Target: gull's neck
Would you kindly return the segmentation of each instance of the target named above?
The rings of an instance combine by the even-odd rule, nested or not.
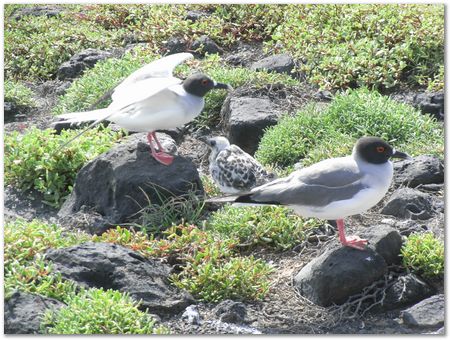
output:
[[[356,153],[354,148],[351,156],[357,164],[358,168],[366,174],[366,179],[370,178],[370,181],[374,181],[380,183],[383,188],[384,186],[386,190],[390,185],[393,175],[393,163],[389,160],[384,163],[376,164],[368,162],[361,157]]]

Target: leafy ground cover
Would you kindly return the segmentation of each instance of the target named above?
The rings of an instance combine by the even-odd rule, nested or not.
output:
[[[179,264],[181,271],[172,275],[171,280],[178,287],[187,290],[200,300],[213,302],[217,302],[226,299],[251,300],[263,298],[268,291],[269,286],[269,275],[272,271],[270,266],[262,260],[256,259],[252,256],[239,255],[238,240],[231,236],[224,238],[216,234],[202,230],[194,225],[179,225],[171,227],[162,233],[164,238],[156,239],[141,232],[136,233],[119,227],[114,230],[110,230],[101,236],[94,237],[94,241],[117,243],[135,250],[146,256],[155,256],[170,259],[170,262]]]
[[[442,241],[438,239],[431,233],[425,233],[423,234],[411,234],[402,248],[403,265],[413,271],[427,278],[433,278],[441,276],[444,274],[444,245]]]
[[[114,290],[91,289],[83,290],[76,295],[72,295],[65,301],[68,305],[55,312],[50,311],[45,314],[41,327],[46,334],[168,334],[169,330],[163,326],[157,326],[155,321],[152,316],[145,312],[138,309],[139,304],[130,297],[127,293],[122,293]]]
[[[43,333],[57,334],[163,334],[168,332],[167,328],[155,325],[153,318],[148,314],[137,309],[138,303],[134,301],[126,294],[111,290],[105,291],[98,289],[80,290],[71,282],[64,280],[59,273],[54,272],[52,263],[44,260],[44,254],[48,249],[67,247],[82,243],[91,240],[92,236],[79,232],[68,232],[53,224],[49,224],[36,220],[30,221],[16,220],[5,224],[4,232],[5,242],[4,254],[5,266],[5,297],[9,296],[16,290],[39,294],[65,302],[68,306],[56,312],[48,312],[45,316],[42,326]]]
[[[400,84],[423,85],[435,90],[443,88],[444,18],[444,6],[427,4],[403,5],[382,4],[346,5],[341,4],[329,5],[291,5],[285,15],[284,22],[278,26],[273,35],[272,46],[281,42],[282,50],[292,53],[305,61],[301,68],[308,76],[310,81],[324,88],[330,89],[365,86],[380,89],[389,89]]]
[[[242,208],[228,206],[214,213],[208,219],[204,228],[200,228],[192,224],[174,224],[181,218],[170,213],[165,215],[164,222],[170,227],[159,233],[149,233],[148,227],[142,225],[139,232],[134,232],[120,227],[93,238],[98,241],[117,243],[138,251],[145,256],[166,257],[173,263],[180,263],[182,271],[172,276],[172,280],[175,285],[189,291],[200,300],[216,302],[229,298],[243,300],[261,299],[267,294],[269,286],[269,274],[273,271],[265,262],[248,255],[249,250],[259,246],[280,251],[290,249],[304,241],[308,232],[322,224],[319,220],[311,219],[303,219],[293,214],[287,209],[282,207]],[[163,212],[172,211],[168,204],[179,209],[180,201],[169,200],[160,210],[152,212],[158,216]],[[191,216],[192,209],[187,209],[187,216]]]
[[[59,206],[67,195],[71,192],[77,172],[87,162],[110,148],[115,141],[123,135],[106,128],[99,134],[97,129],[92,129],[80,137],[76,143],[72,143],[55,153],[61,145],[68,141],[79,132],[75,130],[65,130],[58,136],[52,129],[41,130],[33,127],[24,133],[14,132],[5,136],[5,183],[14,185],[23,190],[33,189],[43,194],[46,203],[55,207]]]
[[[20,290],[35,293],[65,301],[66,298],[74,293],[75,289],[74,285],[62,279],[60,275],[52,271],[52,264],[44,261],[43,255],[47,249],[54,248],[60,248],[70,246],[84,242],[90,239],[90,236],[81,232],[67,232],[53,224],[48,224],[37,220],[29,221],[19,219],[14,221],[6,223],[4,227],[4,268],[5,296],[11,295],[14,290]]]
[[[362,88],[355,90],[349,90],[336,96],[329,106],[321,110],[312,105],[299,112],[294,116],[286,116],[276,125],[268,129],[261,140],[256,156],[263,164],[273,164],[284,167],[292,166],[301,160],[304,165],[308,165],[330,157],[344,156],[350,153],[355,141],[361,136],[378,136],[385,139],[398,149],[407,152],[413,156],[422,154],[424,150],[434,155],[443,156],[444,143],[442,126],[432,117],[421,113],[409,105],[397,102],[377,92]]]
[[[27,17],[19,21],[10,16],[21,5],[7,5],[5,12],[5,54],[8,61],[4,67],[8,75],[20,78],[53,78],[58,66],[72,55],[82,49],[101,45],[105,48],[122,45],[123,41],[147,41],[152,51],[158,51],[170,37],[176,36],[185,38],[189,44],[202,35],[208,35],[222,45],[227,46],[235,43],[240,40],[262,40],[268,38],[282,16],[282,7],[274,6],[271,15],[266,14],[267,7],[263,5],[151,5],[147,4],[131,5],[65,5],[65,11],[55,18],[37,17]],[[195,21],[185,19],[188,9],[204,10],[206,14]]]
[[[304,219],[294,214],[288,209],[284,207],[239,207],[226,206],[221,209],[210,216],[207,222],[207,229],[219,233],[221,238],[234,237],[239,240],[240,246],[253,247],[259,245],[272,247],[279,250],[283,250],[290,249],[305,240],[307,233],[312,229],[321,225],[321,222],[315,219]]]
[[[57,67],[75,53],[83,49],[101,45],[105,48],[122,45],[126,41],[147,41],[154,52],[162,51],[165,42],[172,37],[184,38],[189,44],[201,35],[208,35],[224,47],[230,46],[239,41],[264,41],[268,47],[288,52],[304,62],[302,68],[310,81],[324,88],[341,88],[363,86],[386,89],[401,85],[421,85],[435,90],[443,88],[444,62],[444,5],[415,4],[401,5],[261,5],[158,5],[141,4],[133,5],[65,5],[65,11],[57,17],[26,17],[19,21],[10,16],[22,5],[7,5],[5,9],[5,71],[8,78],[31,79],[48,79],[54,77]],[[204,15],[194,21],[185,19],[187,12],[192,9],[203,11]]]
[[[4,102],[12,102],[19,106],[28,107],[36,107],[37,104],[33,98],[33,91],[32,91],[21,83],[16,81],[6,80],[4,83]]]
[[[97,242],[108,242],[122,245],[149,257],[166,258],[170,263],[177,264],[178,270],[170,276],[172,283],[180,288],[190,291],[199,301],[218,302],[227,299],[249,301],[263,299],[270,290],[273,268],[263,260],[242,253],[242,240],[248,230],[263,229],[261,221],[265,217],[258,209],[250,210],[239,208],[228,208],[218,212],[221,216],[219,221],[247,220],[241,226],[246,232],[233,230],[229,233],[220,234],[220,224],[216,224],[217,230],[203,229],[193,225],[180,225],[169,228],[158,238],[141,231],[134,231],[119,227],[111,229],[100,236],[91,236],[81,233],[68,232],[56,226],[37,221],[28,222],[23,220],[7,223],[5,227],[5,295],[7,296],[17,289],[55,298],[65,302],[67,306],[59,311],[47,313],[41,326],[43,332],[51,334],[164,334],[170,331],[167,327],[156,324],[150,315],[138,309],[138,303],[125,294],[112,290],[104,291],[100,289],[78,290],[71,284],[52,271],[52,264],[45,261],[42,255],[49,248],[57,248],[69,246],[91,240]],[[435,277],[443,274],[443,244],[430,235],[410,235],[402,251],[404,266],[426,277]],[[283,208],[275,208],[272,213],[279,214],[278,221],[284,226],[289,218]],[[275,241],[285,249],[286,241],[293,246],[297,240],[294,236],[282,238],[276,237]],[[263,242],[254,242],[253,246],[271,247],[278,245],[264,238]],[[266,231],[266,235],[270,235],[270,227]],[[241,214],[245,216],[236,218]],[[216,215],[213,220],[218,220]]]
[[[107,30],[90,22],[79,20],[77,12],[70,12],[77,9],[69,5],[66,11],[55,17],[42,16],[38,17],[28,16],[18,20],[10,16],[21,5],[6,5],[5,9],[4,36],[5,60],[5,77],[9,79],[20,79],[33,80],[54,78],[59,65],[68,60],[73,54],[87,48],[95,48],[101,45],[105,48],[112,47],[114,43],[119,44],[119,36],[117,32]]]

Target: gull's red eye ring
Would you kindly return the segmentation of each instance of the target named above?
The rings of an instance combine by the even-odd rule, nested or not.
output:
[[[385,147],[381,146],[378,146],[376,149],[378,153],[383,153],[385,151]]]
[[[208,85],[209,81],[207,79],[203,79],[201,82],[201,84],[205,86]]]

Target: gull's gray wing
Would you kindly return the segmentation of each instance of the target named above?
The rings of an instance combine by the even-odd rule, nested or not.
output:
[[[322,185],[328,187],[339,187],[354,183],[362,177],[361,171],[352,157],[342,157],[338,158],[328,159],[294,172],[298,180],[306,184],[317,185]]]
[[[356,165],[351,158],[345,158],[333,159],[324,161],[307,168],[296,171],[287,177],[279,179],[253,189],[248,195],[242,196],[235,202],[242,202],[270,204],[311,206],[323,207],[334,201],[350,199],[367,186],[361,182],[363,176]]]

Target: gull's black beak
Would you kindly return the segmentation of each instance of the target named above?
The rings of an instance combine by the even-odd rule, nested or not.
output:
[[[407,159],[412,159],[412,157],[405,153],[398,151],[394,149],[393,152],[392,156],[390,156],[394,158]]]
[[[216,82],[214,82],[214,88],[217,89],[225,89],[232,92],[233,88],[231,85],[227,84],[220,83]]]

